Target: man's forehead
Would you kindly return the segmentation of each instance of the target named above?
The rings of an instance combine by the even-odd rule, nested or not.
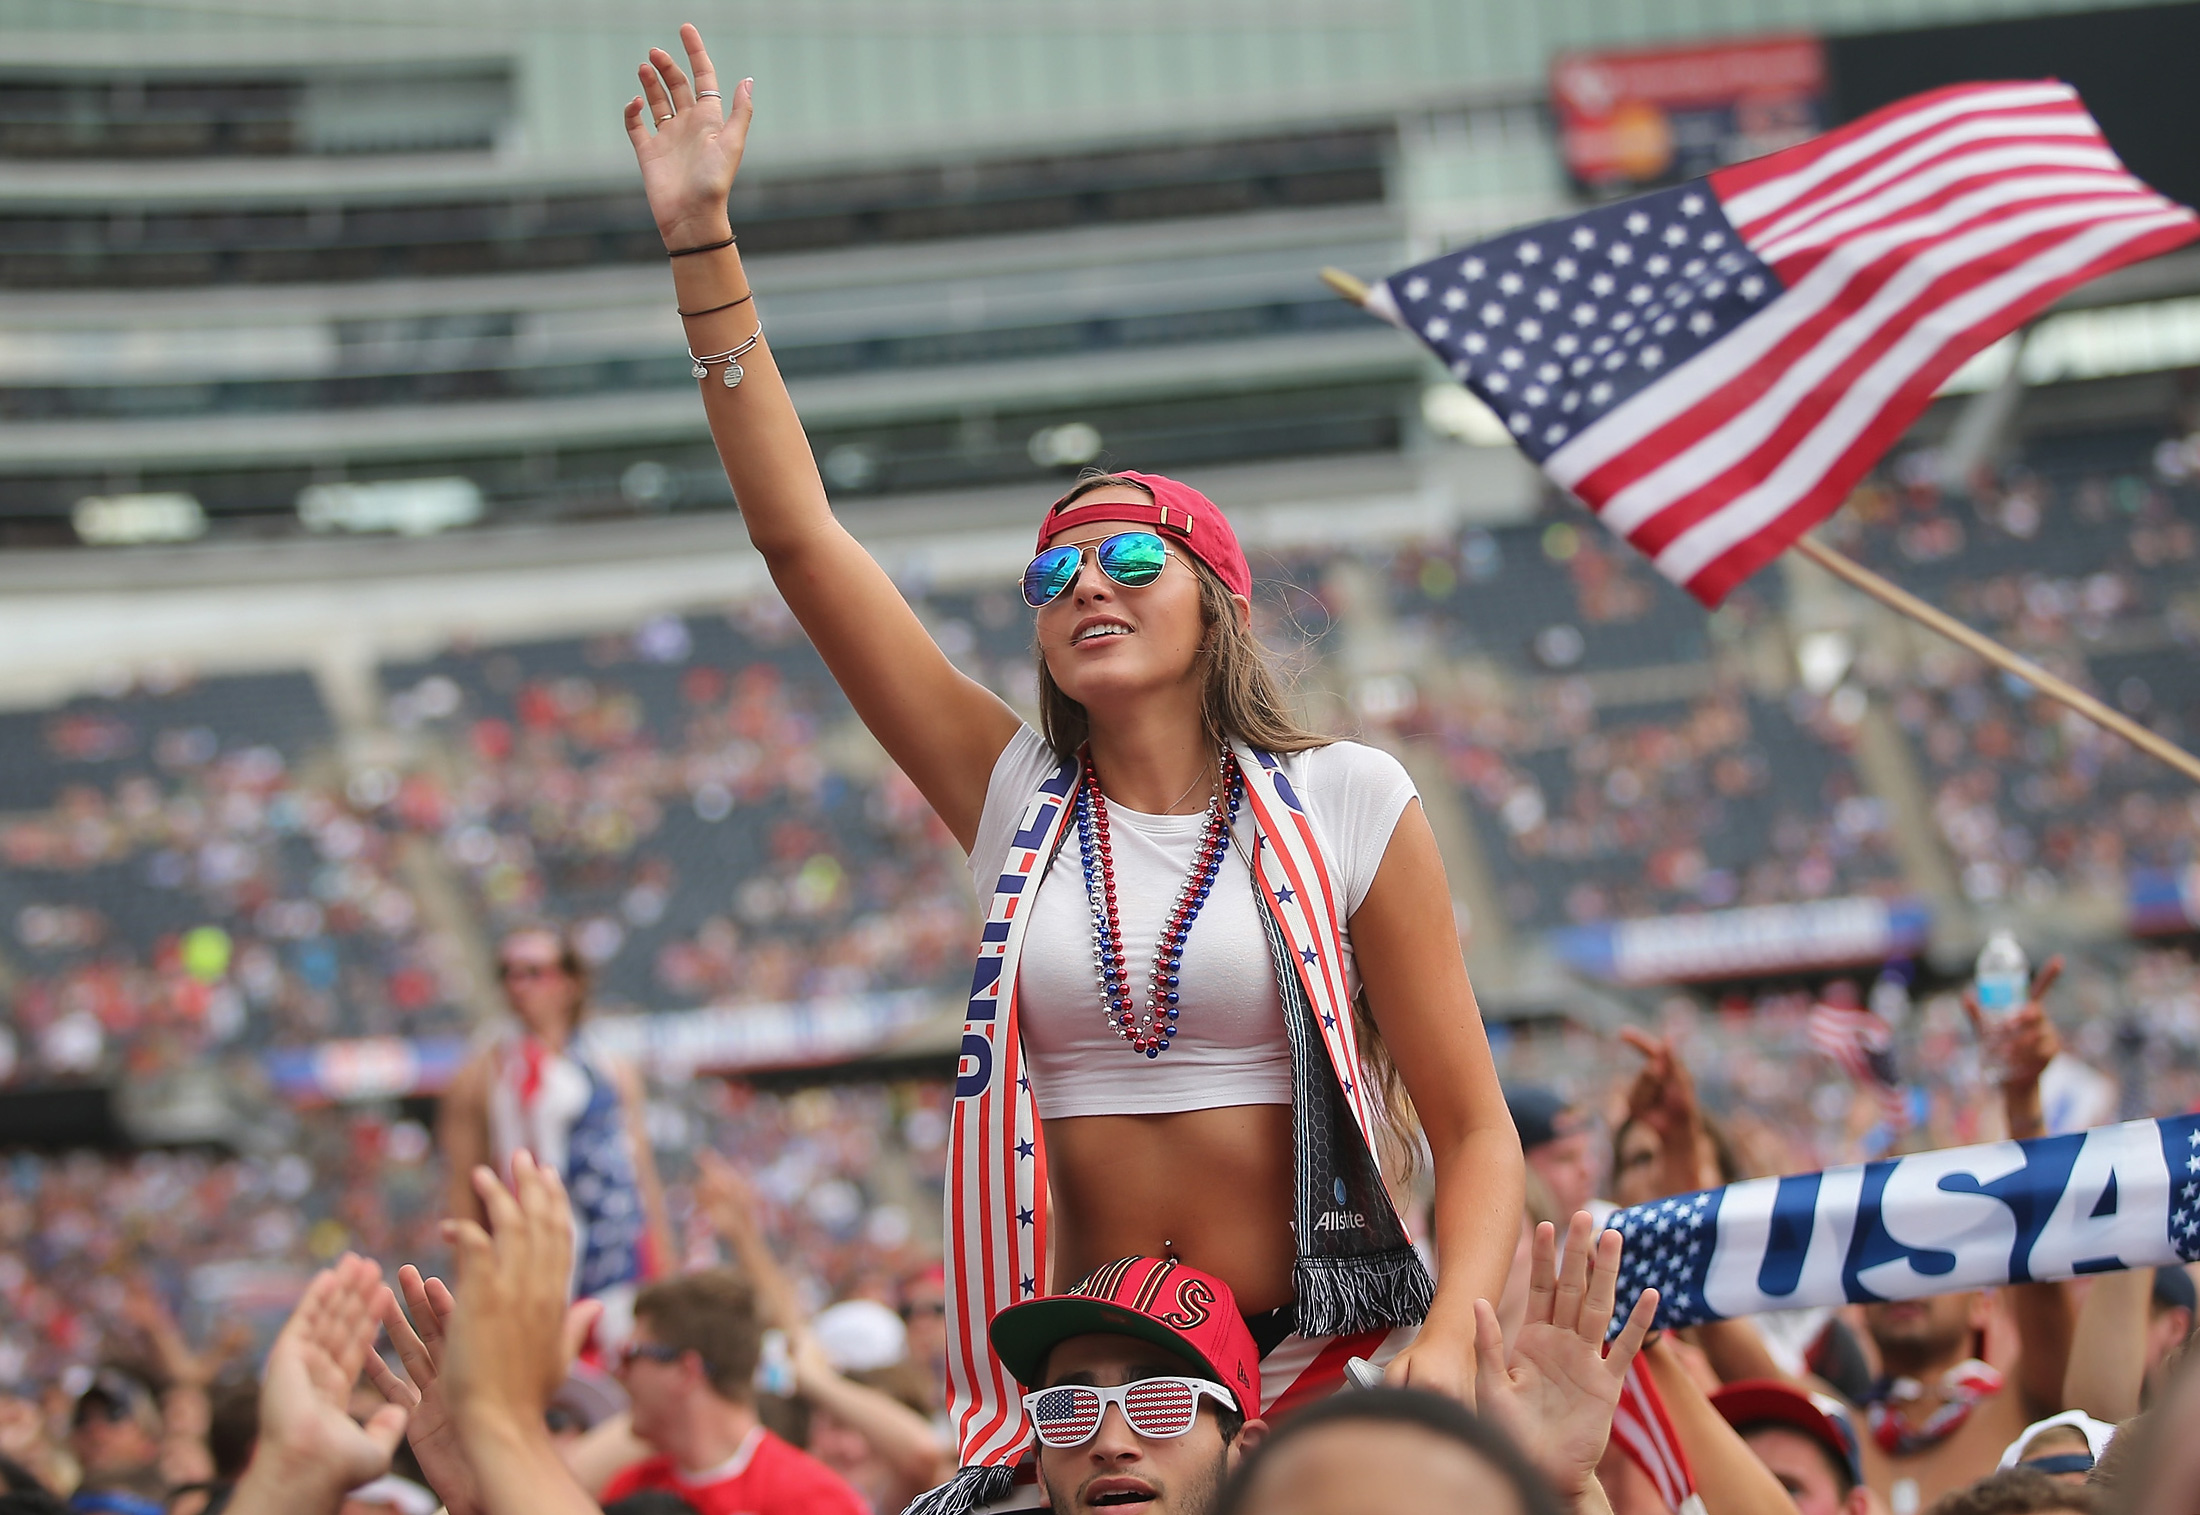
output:
[[[1043,1376],[1046,1386],[1080,1382],[1103,1386],[1108,1382],[1127,1382],[1146,1377],[1200,1373],[1190,1362],[1158,1345],[1131,1336],[1097,1333],[1065,1339],[1049,1351]]]
[[[562,955],[562,949],[556,937],[545,931],[527,931],[514,934],[505,940],[501,947],[501,956],[508,961],[549,962],[558,960]]]

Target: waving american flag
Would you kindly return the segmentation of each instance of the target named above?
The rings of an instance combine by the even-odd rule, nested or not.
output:
[[[2200,218],[2129,175],[2069,86],[2051,81],[1957,86],[1908,99],[1807,143],[1681,185],[1496,237],[1393,275],[1372,290],[1369,305],[1421,337],[1496,414],[1543,469],[1701,601],[1711,606],[1832,510],[1963,362],[2085,280],[2200,237]]]

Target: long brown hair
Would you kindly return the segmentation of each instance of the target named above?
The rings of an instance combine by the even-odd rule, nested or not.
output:
[[[1181,554],[1198,579],[1205,636],[1195,662],[1202,680],[1202,717],[1208,739],[1218,747],[1233,739],[1261,751],[1288,755],[1328,745],[1339,739],[1303,726],[1291,707],[1287,680],[1276,669],[1266,648],[1238,616],[1227,587],[1213,570],[1187,552]],[[1397,1141],[1397,1150],[1378,1154],[1385,1171],[1410,1178],[1418,1164],[1421,1128],[1401,1074],[1373,1018],[1364,989],[1355,999],[1354,1016],[1365,1088],[1369,1090],[1384,1128]],[[1090,736],[1090,718],[1084,706],[1067,696],[1052,679],[1043,648],[1036,651],[1041,734],[1059,758],[1075,757]],[[1054,508],[1104,486],[1119,485],[1153,493],[1142,481],[1120,475],[1094,472],[1085,474]]]

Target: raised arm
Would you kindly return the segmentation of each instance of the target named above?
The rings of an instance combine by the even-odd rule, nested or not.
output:
[[[2025,1004],[1997,1024],[1985,1018],[1973,993],[1965,991],[1964,1007],[1987,1053],[1987,1062],[2000,1070],[2002,1096],[2009,1137],[2020,1140],[2047,1135],[2039,1083],[2047,1066],[2061,1050],[2059,1034],[2044,1010],[2045,996],[2064,968],[2062,957],[2051,957],[2034,979]],[[2015,1375],[2028,1419],[2045,1417],[2062,1409],[2065,1378],[2074,1336],[2075,1319],[2068,1285],[2058,1281],[2014,1285],[2007,1292],[2021,1347]]]
[[[972,845],[993,764],[1018,727],[1013,712],[986,688],[961,674],[938,648],[885,572],[832,515],[808,440],[764,339],[739,358],[740,383],[729,389],[725,364],[713,364],[700,382],[710,428],[749,533],[784,598],[865,724],[916,785],[966,850]],[[762,329],[736,247],[689,253],[733,238],[727,201],[754,114],[753,80],[740,80],[722,113],[718,77],[695,26],[680,30],[693,78],[660,48],[639,71],[645,93],[629,102],[624,115],[654,217],[669,252],[678,304],[686,319],[690,353],[703,356],[732,352]]]
[[[487,1219],[469,1180],[475,1168],[490,1163],[487,1100],[490,1054],[485,1051],[477,1053],[464,1064],[440,1099],[437,1115],[437,1139],[444,1162],[447,1186],[445,1215],[479,1221]]]

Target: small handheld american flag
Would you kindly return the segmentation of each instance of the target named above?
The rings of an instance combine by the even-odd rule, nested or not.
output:
[[[1855,1083],[1879,1101],[1884,1118],[1898,1130],[1909,1127],[1908,1098],[1900,1077],[1892,1029],[1873,1010],[1822,1001],[1814,1005],[1807,1019],[1807,1035],[1812,1047],[1835,1063]]]
[[[2082,282],[2200,237],[2200,219],[2127,173],[2070,86],[2044,81],[1957,86],[1910,98],[1804,144],[1680,185],[1502,235],[1392,275],[1370,291],[1366,304],[1420,337],[1497,415],[1542,469],[1701,601],[1712,606],[1837,506],[1961,364]]]

